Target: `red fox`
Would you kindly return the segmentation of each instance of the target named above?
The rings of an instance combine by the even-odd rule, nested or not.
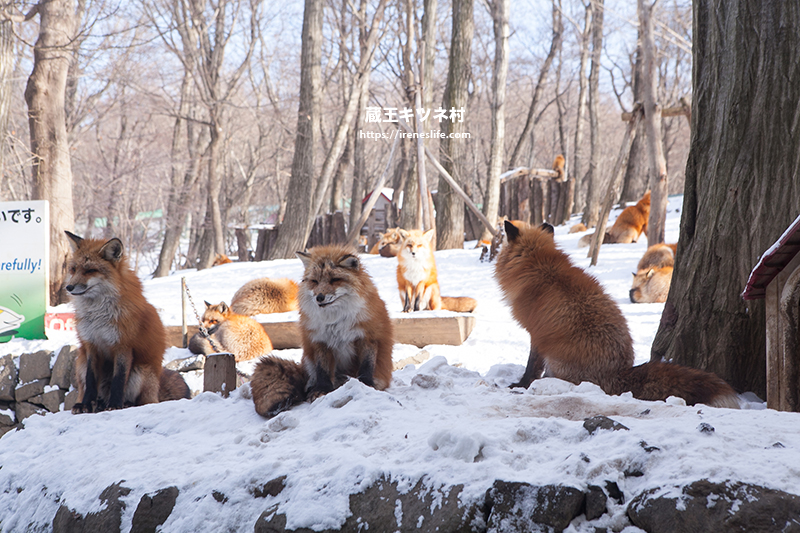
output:
[[[509,240],[497,260],[495,275],[514,317],[531,335],[531,347],[527,366],[521,380],[511,387],[527,387],[546,370],[546,375],[577,383],[587,380],[598,385],[608,394],[617,395],[630,390],[635,398],[647,400],[663,400],[672,395],[681,397],[689,404],[703,403],[712,406],[738,408],[737,394],[725,381],[711,373],[667,363],[650,362],[633,368],[634,351],[627,323],[618,306],[604,291],[596,279],[572,264],[568,256],[555,246],[552,226],[544,224],[536,229],[523,224],[519,227],[507,222],[504,227]]]
[[[647,225],[650,209],[650,191],[647,191],[637,204],[625,208],[611,227],[606,233],[603,240],[603,244],[616,243],[629,243],[636,242],[642,233],[647,231]],[[579,241],[579,247],[589,246],[590,245],[593,234],[589,234],[582,237]]]
[[[235,313],[223,301],[216,305],[205,302],[206,309],[201,320],[210,335],[220,349],[234,354],[236,362],[246,361],[272,352],[273,346],[269,337],[261,325],[251,317]],[[194,353],[211,354],[215,351],[208,340],[198,333],[192,337],[188,348]]]
[[[632,287],[629,293],[629,297],[632,303],[661,303],[666,302],[670,287],[673,270],[672,266],[655,267],[639,270],[634,276]]]
[[[403,312],[416,311],[428,309],[433,310],[442,310],[442,304],[439,287],[435,260],[431,243],[435,229],[423,233],[419,230],[401,231],[403,239],[402,247],[398,255],[397,279],[400,296],[403,307]]]
[[[80,345],[75,367],[79,399],[72,409],[73,413],[97,412],[173,399],[189,397],[189,390],[179,373],[163,371],[162,364],[166,343],[165,330],[156,309],[144,299],[140,280],[129,266],[120,240],[116,238],[108,240],[85,239],[66,231],[74,250],[69,260],[66,287],[75,307],[76,327]]]
[[[298,310],[297,302],[298,286],[296,282],[287,278],[270,279],[265,277],[252,280],[246,283],[236,291],[231,302],[231,310],[237,314],[250,316],[259,314],[278,313]]]
[[[385,233],[381,233],[379,240],[370,252],[373,254],[379,254],[383,257],[396,257],[398,254],[402,245],[403,238],[401,232],[404,231],[399,228],[389,228]]]
[[[563,155],[560,154],[555,157],[553,165],[553,169],[559,174],[557,178],[558,181],[564,181],[565,179],[564,172],[565,174],[565,159]]]
[[[232,260],[226,255],[217,253],[214,260],[212,264],[212,267],[217,266],[224,264],[232,263]]]
[[[304,400],[312,401],[342,385],[351,376],[378,390],[385,390],[392,380],[392,326],[386,307],[370,277],[361,264],[353,247],[332,245],[313,248],[309,253],[296,252],[306,268],[299,292],[300,322],[303,352],[301,364],[275,357],[262,358],[255,369],[251,383],[252,393],[256,411],[263,416],[270,417]]]
[[[651,268],[673,267],[675,255],[678,243],[670,244],[659,243],[649,247],[637,265],[637,272],[643,270]]]

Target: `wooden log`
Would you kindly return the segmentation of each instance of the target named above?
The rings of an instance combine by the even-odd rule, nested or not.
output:
[[[204,367],[204,392],[219,392],[226,398],[231,391],[236,389],[236,373],[235,358],[233,354],[227,353],[208,354]]]
[[[501,183],[518,177],[525,176],[552,179],[560,179],[563,175],[559,172],[552,169],[532,169],[524,167],[519,167],[502,174],[500,178]]]
[[[410,344],[421,348],[430,344],[461,345],[467,338],[474,328],[476,319],[473,315],[462,314],[440,317],[418,317],[413,315],[392,319],[394,330],[394,342],[401,344]],[[295,320],[286,322],[264,322],[260,324],[269,336],[275,349],[301,348],[301,339],[299,325]],[[166,326],[167,338],[169,346],[179,346],[181,341],[181,326]],[[200,329],[196,326],[189,326],[189,335],[193,335]]]
[[[681,105],[674,106],[662,109],[661,116],[663,117],[686,116],[690,121],[691,117],[691,104],[685,98],[681,98]],[[620,115],[623,122],[630,122],[634,115],[634,112],[625,112]]]

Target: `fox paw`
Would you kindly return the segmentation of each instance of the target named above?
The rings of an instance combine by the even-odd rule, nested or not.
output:
[[[326,393],[322,391],[313,391],[308,393],[307,397],[307,401],[310,403],[314,402],[317,399],[326,395]]]

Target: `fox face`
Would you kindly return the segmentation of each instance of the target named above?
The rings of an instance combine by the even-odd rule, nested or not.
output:
[[[412,260],[416,259],[421,260],[429,260],[432,256],[432,242],[435,230],[432,229],[424,233],[418,230],[407,231],[401,230],[401,234],[404,238],[401,253],[406,259]]]
[[[73,246],[73,252],[67,266],[68,273],[65,282],[65,290],[74,297],[91,300],[101,298],[117,292],[116,285],[112,281],[116,276],[118,270],[124,261],[123,248],[122,242],[117,238],[113,238],[103,244],[98,241],[88,241],[69,232],[66,232]]]
[[[313,254],[297,252],[298,256],[304,264],[305,271],[301,286],[299,298],[304,309],[316,307],[322,309],[329,306],[340,307],[337,302],[345,306],[350,296],[355,294],[354,280],[361,268],[359,259],[354,255],[347,253],[336,256],[317,257]]]
[[[202,323],[209,333],[213,333],[218,329],[220,324],[229,318],[231,312],[228,306],[224,301],[214,306],[205,300],[206,309],[202,317]]]

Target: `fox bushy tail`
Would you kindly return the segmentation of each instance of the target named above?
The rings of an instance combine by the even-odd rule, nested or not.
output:
[[[292,361],[273,356],[261,357],[254,371],[251,383],[251,389],[256,411],[261,415],[269,418],[295,405],[303,402],[306,398],[306,385],[308,381],[308,375],[301,365]]]
[[[650,362],[624,370],[620,375],[621,385],[621,392],[630,391],[635,398],[646,400],[664,400],[671,395],[683,398],[689,406],[699,403],[715,407],[739,408],[738,396],[734,389],[726,382],[715,374],[701,370],[670,363],[654,362]]]

